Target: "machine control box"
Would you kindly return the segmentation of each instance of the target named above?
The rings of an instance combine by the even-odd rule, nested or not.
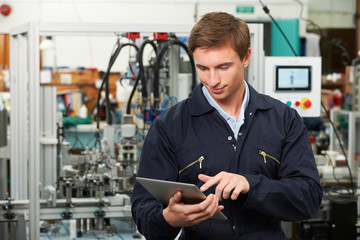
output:
[[[297,110],[297,111],[301,117],[319,117],[321,110],[321,57],[265,57],[265,78],[264,76],[265,84],[264,93],[281,101],[291,107]]]

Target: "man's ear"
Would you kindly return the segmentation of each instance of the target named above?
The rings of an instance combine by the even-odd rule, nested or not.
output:
[[[249,65],[251,53],[251,48],[249,48],[243,59],[243,67],[245,68]]]

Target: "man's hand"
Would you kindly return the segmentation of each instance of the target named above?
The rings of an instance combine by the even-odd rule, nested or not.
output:
[[[204,200],[198,204],[186,204],[181,201],[181,193],[179,190],[174,196],[169,199],[169,204],[163,211],[163,215],[165,219],[171,226],[176,227],[186,227],[198,224],[202,221],[212,217],[216,213],[222,210],[224,207],[218,205],[218,198],[213,194],[208,195]]]
[[[216,191],[215,189],[215,194],[219,200],[231,198],[232,200],[236,200],[240,193],[245,194],[249,192],[250,186],[247,180],[244,176],[236,174],[226,172],[222,171],[213,177],[208,176],[200,173],[198,177],[201,181],[205,182],[200,189],[201,191],[205,191],[213,185],[217,184]]]

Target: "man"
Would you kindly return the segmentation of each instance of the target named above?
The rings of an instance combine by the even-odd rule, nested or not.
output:
[[[287,239],[280,225],[281,220],[294,221],[310,218],[319,207],[322,196],[322,189],[307,132],[302,120],[295,110],[276,100],[258,93],[244,81],[244,69],[248,66],[251,53],[249,29],[245,22],[226,13],[217,12],[205,14],[193,28],[188,41],[189,52],[193,55],[201,83],[195,88],[191,97],[181,102],[159,116],[153,123],[145,140],[137,176],[196,184],[208,197],[199,204],[190,205],[182,203],[180,190],[171,198],[168,205],[164,206],[155,199],[138,182],[134,186],[132,205],[132,213],[139,230],[147,239],[174,239],[182,228],[180,239]],[[217,211],[222,211],[229,219],[224,221],[211,218]]]

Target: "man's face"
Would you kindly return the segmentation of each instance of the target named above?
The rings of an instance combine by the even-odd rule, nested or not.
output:
[[[250,48],[242,61],[236,51],[228,44],[221,47],[205,49],[206,48],[196,48],[193,54],[197,70],[200,80],[208,90],[210,94],[217,103],[221,105],[226,104],[231,104],[234,100],[239,98],[244,92],[244,68],[248,67],[251,52]]]

